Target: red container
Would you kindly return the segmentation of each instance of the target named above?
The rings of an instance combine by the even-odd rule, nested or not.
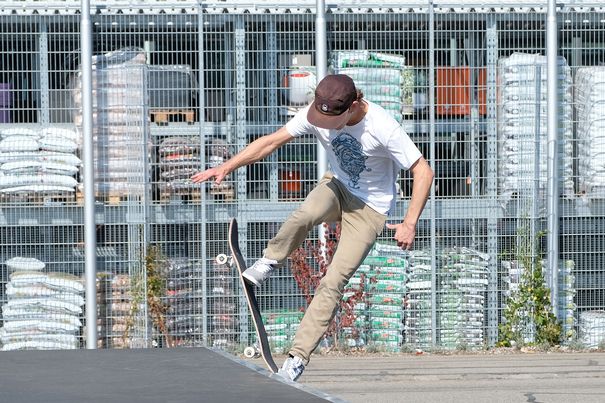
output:
[[[470,98],[471,100],[471,72],[469,67],[438,67],[436,73],[436,114],[444,116],[466,116],[470,115],[471,107]],[[478,84],[472,90],[476,91],[479,110],[479,114],[486,115],[486,73],[485,68],[478,68]]]

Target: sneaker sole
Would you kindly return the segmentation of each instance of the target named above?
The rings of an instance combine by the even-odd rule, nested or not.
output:
[[[247,273],[243,273],[242,276],[246,282],[257,287],[261,287],[261,284],[258,282],[253,278],[247,275],[245,274]]]

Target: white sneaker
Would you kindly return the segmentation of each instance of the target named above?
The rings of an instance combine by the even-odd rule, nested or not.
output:
[[[269,278],[273,271],[277,266],[278,262],[274,260],[265,258],[260,258],[250,267],[243,272],[242,276],[249,282],[259,287]]]
[[[278,372],[278,375],[290,380],[295,381],[301,376],[305,368],[304,364],[302,359],[296,356],[291,356],[287,358],[282,367]]]

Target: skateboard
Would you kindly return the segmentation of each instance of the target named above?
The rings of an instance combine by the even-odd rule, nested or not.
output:
[[[228,242],[231,253],[230,259],[224,255],[217,256],[217,262],[222,263],[229,263],[232,267],[234,264],[237,269],[249,310],[251,313],[257,336],[256,347],[247,347],[244,351],[244,355],[249,358],[261,356],[269,369],[274,373],[278,373],[278,368],[272,357],[267,334],[261,316],[260,310],[254,290],[254,286],[246,282],[242,276],[247,267],[245,258],[243,257],[239,247],[238,238],[238,225],[236,219],[234,218],[230,221]]]

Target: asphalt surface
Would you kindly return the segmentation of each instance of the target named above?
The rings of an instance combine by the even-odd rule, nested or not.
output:
[[[422,355],[404,354],[392,356],[355,356],[315,355],[299,382],[349,402],[404,402],[409,403],[422,402],[465,402],[532,402],[536,403],[605,402],[605,353],[508,353],[502,354]],[[280,366],[284,357],[276,357],[276,361]]]

